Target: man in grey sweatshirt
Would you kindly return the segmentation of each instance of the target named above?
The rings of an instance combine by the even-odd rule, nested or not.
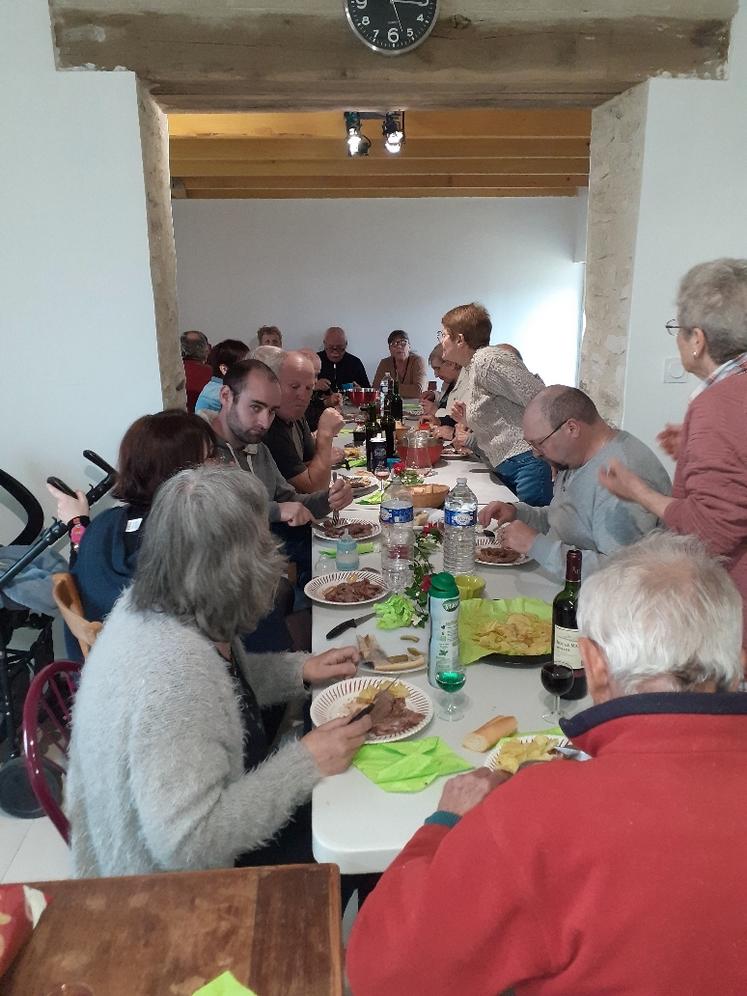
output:
[[[329,489],[306,494],[299,493],[283,478],[269,450],[262,441],[275,417],[281,402],[281,390],[277,377],[269,367],[257,360],[241,360],[230,368],[224,377],[224,384],[220,391],[221,411],[210,421],[219,441],[215,456],[221,462],[235,464],[259,478],[265,486],[269,502],[269,520],[273,531],[283,540],[287,556],[298,567],[298,582],[302,585],[311,575],[311,543],[309,523],[328,514],[331,509],[342,509],[352,502],[352,490],[345,480],[339,478]]]
[[[620,547],[632,544],[657,526],[658,520],[639,506],[614,498],[598,481],[599,470],[613,458],[618,459],[660,492],[670,494],[671,482],[662,464],[648,447],[631,434],[611,427],[600,416],[592,400],[579,389],[554,384],[537,394],[527,406],[523,420],[523,436],[534,452],[557,468],[552,500],[549,506],[540,508],[521,503],[491,502],[479,512],[479,521],[486,526],[493,520],[506,525],[501,535],[504,545],[531,557],[560,579],[565,575],[566,552],[572,547],[582,551],[584,576],[598,568],[608,556]]]

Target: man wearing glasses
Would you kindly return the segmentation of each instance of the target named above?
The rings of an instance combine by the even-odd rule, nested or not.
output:
[[[535,454],[558,468],[550,506],[539,508],[523,503],[492,502],[479,511],[479,521],[486,526],[493,520],[508,524],[503,532],[504,545],[530,556],[559,578],[564,576],[567,550],[572,547],[582,550],[584,576],[602,565],[604,558],[619,548],[633,543],[658,526],[658,517],[639,506],[616,498],[598,482],[599,471],[613,459],[619,460],[659,492],[671,494],[671,482],[662,464],[648,447],[630,433],[613,428],[601,418],[592,400],[579,389],[558,385],[544,388],[527,406],[523,420],[524,438]]]
[[[316,389],[320,391],[327,391],[338,392],[344,384],[353,383],[366,388],[370,387],[370,382],[362,362],[358,357],[347,352],[347,337],[345,331],[339,327],[331,327],[326,330],[323,342],[324,348],[318,354],[321,361],[321,370],[319,378],[316,383]]]

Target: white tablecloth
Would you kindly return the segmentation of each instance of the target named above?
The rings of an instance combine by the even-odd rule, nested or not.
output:
[[[436,810],[445,779],[440,778],[419,794],[396,794],[383,791],[353,767],[343,774],[323,779],[314,790],[312,803],[313,847],[316,860],[338,863],[342,873],[380,872],[386,868],[429,814]],[[484,756],[464,749],[460,743],[466,734],[498,714],[515,714],[521,731],[533,731],[547,726],[541,718],[551,699],[541,686],[538,667],[504,667],[475,662],[467,670],[466,693],[470,701],[464,720],[453,724],[435,718],[419,736],[438,736],[475,767],[484,763]],[[313,646],[314,652],[355,643],[356,632],[374,632],[386,652],[400,654],[416,644],[401,641],[402,634],[419,634],[422,649],[427,648],[428,630],[377,630],[375,619],[330,641],[324,636],[334,625],[353,615],[357,617],[370,613],[373,607],[330,607],[315,605],[313,611]],[[532,562],[519,567],[497,567],[477,569],[486,579],[486,596],[497,598],[521,595],[551,600],[562,585]],[[496,482],[485,468],[473,461],[452,460],[438,467],[432,481],[452,485],[458,476],[466,476],[481,505],[493,500],[513,500],[512,492]],[[377,506],[359,506],[354,503],[342,516],[376,520],[379,511]],[[402,678],[426,690],[434,700],[438,693],[428,685],[425,671]],[[373,553],[361,557],[361,567],[380,567],[380,549],[377,541]],[[329,541],[315,541],[313,563],[317,563],[320,548],[331,548]],[[566,712],[577,711],[590,703],[566,703]],[[432,559],[436,570],[441,569],[440,552]],[[330,560],[330,570],[334,570],[334,558]]]

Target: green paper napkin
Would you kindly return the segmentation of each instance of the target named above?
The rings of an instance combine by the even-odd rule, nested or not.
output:
[[[382,496],[380,491],[376,491],[366,496],[357,499],[355,503],[361,505],[380,505]]]
[[[256,996],[255,992],[241,984],[230,971],[226,971],[216,978],[194,992],[192,996]]]
[[[357,543],[357,550],[359,554],[366,554],[374,551],[374,542],[368,541],[369,542]],[[323,549],[319,551],[320,555],[331,557],[336,557],[336,549]]]
[[[361,458],[348,459],[347,461],[349,468],[358,467],[365,467],[367,462],[365,457],[359,457]]]
[[[518,597],[511,599],[470,599],[461,602],[459,614],[459,641],[461,662],[466,665],[497,652],[476,642],[472,635],[483,626],[493,621],[503,622],[510,613],[532,613],[545,620],[552,620],[552,606],[538,599]]]
[[[456,754],[439,737],[430,737],[419,740],[365,745],[359,749],[353,759],[353,765],[382,789],[389,792],[408,793],[421,791],[438,777],[469,770],[473,767]]]

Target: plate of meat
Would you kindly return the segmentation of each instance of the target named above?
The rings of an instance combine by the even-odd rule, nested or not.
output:
[[[353,715],[373,702],[371,714],[373,725],[367,739],[368,744],[398,741],[411,736],[423,729],[433,717],[433,703],[425,692],[410,683],[385,677],[360,677],[340,681],[321,692],[312,702],[310,712],[312,720],[316,726],[334,719]]]
[[[342,606],[371,604],[389,594],[380,574],[366,570],[359,570],[351,572],[337,572],[321,575],[311,580],[305,585],[304,592],[312,601],[322,605],[333,606],[338,605]]]
[[[342,536],[347,529],[351,537],[357,540],[363,540],[373,538],[381,533],[381,527],[379,523],[361,519],[347,518],[341,516],[338,523],[333,523],[332,518],[329,517],[313,525],[312,530],[314,535],[323,539],[336,539]]]
[[[475,550],[475,562],[485,567],[507,567],[518,566],[529,562],[531,558],[526,555],[512,550],[503,546],[501,542],[500,532],[499,530],[494,540],[488,537],[478,537]]]

